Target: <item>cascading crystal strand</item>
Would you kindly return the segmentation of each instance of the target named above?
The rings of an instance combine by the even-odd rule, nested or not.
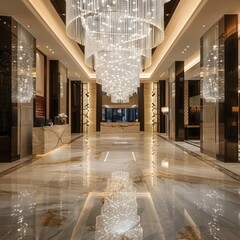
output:
[[[140,56],[135,56],[128,52],[124,51],[124,53],[117,51],[105,51],[100,53],[99,54],[97,60],[96,77],[96,81],[102,85],[102,90],[106,92],[107,94],[111,96],[112,102],[128,102],[131,95],[136,92],[136,91],[139,86],[139,78],[140,70],[139,72],[141,62],[140,61]]]
[[[142,232],[142,228],[140,226],[140,218],[137,214],[136,190],[133,186],[133,181],[129,177],[129,173],[121,171],[116,171],[118,172],[113,172],[111,177],[112,178],[108,179],[106,193],[107,191],[107,196],[104,201],[104,204],[101,210],[101,215],[96,218],[95,240],[126,239],[141,240],[143,236]]]
[[[93,19],[103,16],[106,18],[110,17],[111,20],[110,14],[116,16],[120,16],[119,23],[125,19],[127,19],[127,21],[131,20],[131,23],[136,22],[142,23],[146,23],[152,28],[152,32],[151,47],[155,47],[160,44],[163,39],[164,31],[164,6],[165,0],[66,0],[66,20],[67,34],[81,44],[84,45],[86,44],[85,31],[86,28],[93,26],[94,23],[99,26],[103,26]],[[132,25],[126,25],[127,30]],[[119,29],[113,29],[113,32],[117,32]],[[91,21],[94,20],[90,26],[88,21]],[[101,28],[99,28],[98,32],[101,33]]]
[[[66,0],[66,27],[68,36],[85,46],[85,63],[96,70],[97,82],[102,82],[103,88],[111,97],[112,101],[123,102],[127,101],[132,94],[136,91],[139,84],[140,71],[150,66],[151,62],[151,49],[162,42],[164,35],[164,20],[163,12],[165,0]],[[138,61],[137,67],[133,60]],[[119,59],[115,57],[116,51]],[[114,64],[116,71],[112,70]]]
[[[67,0],[66,4],[67,8],[66,15],[66,23],[68,36],[74,39],[79,43],[85,46],[85,59],[87,64],[91,67],[95,68],[94,63],[94,54],[99,51],[111,48],[122,47],[127,49],[131,49],[130,45],[142,51],[142,56],[146,56],[146,62],[142,61],[144,69],[151,64],[151,49],[159,44],[163,40],[164,34],[163,5],[165,0],[80,0]]]
[[[95,64],[95,60],[97,57],[97,53],[105,50],[112,51],[120,51],[119,55],[120,54],[126,52],[130,53],[134,55],[137,53],[141,55],[143,59],[141,68],[144,69],[151,65],[151,50],[152,48],[150,43],[151,41],[151,29],[148,23],[137,21],[134,19],[125,17],[118,13],[107,12],[98,16],[92,16],[87,19],[86,36],[87,41],[85,45],[85,63],[91,67],[96,68]]]

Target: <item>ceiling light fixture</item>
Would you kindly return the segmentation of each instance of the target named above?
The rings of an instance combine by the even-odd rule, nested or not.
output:
[[[133,93],[137,91],[139,84],[140,70],[148,68],[151,64],[151,49],[155,47],[163,41],[164,35],[164,3],[170,0],[136,0],[132,1],[126,0],[66,0],[66,31],[68,36],[81,44],[85,46],[85,63],[96,70],[96,80],[102,84],[104,89],[111,97],[113,102],[126,102]]]

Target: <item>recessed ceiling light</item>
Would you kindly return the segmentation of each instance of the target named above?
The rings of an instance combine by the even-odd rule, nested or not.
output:
[[[203,24],[202,27],[205,28],[206,26],[207,25]]]

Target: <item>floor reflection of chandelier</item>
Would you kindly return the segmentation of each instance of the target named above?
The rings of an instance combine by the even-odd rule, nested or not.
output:
[[[118,172],[113,172],[111,177],[108,181],[106,190],[108,195],[105,199],[104,204],[101,211],[101,215],[96,218],[95,240],[125,239],[142,240],[142,229],[140,226],[140,218],[137,214],[136,190],[133,186],[133,181],[129,178],[129,174],[127,172],[117,171]]]
[[[139,84],[139,79],[140,71],[147,68],[151,63],[151,49],[157,46],[163,40],[164,34],[164,27],[163,12],[165,0],[73,0],[66,0],[66,27],[68,36],[85,46],[85,60],[86,64],[95,69],[97,82],[101,82],[104,91],[111,96],[112,101],[119,102],[126,102],[132,94],[136,91]]]

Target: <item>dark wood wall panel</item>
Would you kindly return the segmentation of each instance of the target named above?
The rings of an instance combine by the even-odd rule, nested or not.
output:
[[[11,130],[12,114],[11,91],[11,85],[12,87],[11,78],[11,67],[12,61],[11,63],[12,54],[11,47],[12,37],[11,28],[7,27],[11,25],[11,17],[1,17],[3,21],[0,21],[0,30],[1,34],[0,43],[0,157],[1,155],[0,162],[6,162],[11,161]]]
[[[184,62],[182,61],[179,61],[175,62],[175,83],[176,87],[175,92],[176,93],[175,100],[175,126],[176,140],[180,140],[180,141],[184,140],[185,136],[184,121]]]
[[[40,96],[36,95],[36,104],[35,102],[36,106],[35,104],[36,108],[35,110],[36,112],[36,117],[46,117],[46,101],[45,97]]]
[[[49,113],[50,118],[53,122],[56,115],[57,116],[59,112],[59,61],[55,60],[51,60],[50,63],[50,101],[50,115]]]
[[[220,20],[219,27],[220,31],[219,34],[220,44],[224,44],[224,49],[225,77],[224,75],[225,81],[225,102],[220,110],[219,123],[224,123],[225,129],[219,127],[219,138],[223,140],[225,144],[224,150],[221,148],[218,156],[220,160],[227,162],[238,162],[238,112],[233,110],[234,108],[238,106],[238,15],[226,15]]]
[[[82,133],[83,131],[83,108],[82,104],[83,102],[82,100],[83,96],[83,92],[82,83],[79,81],[71,81],[71,132],[74,133]]]
[[[160,111],[159,115],[160,121],[159,128],[159,132],[161,133],[165,133],[166,131],[166,116],[161,112],[161,108],[166,106],[166,82],[164,79],[163,81],[159,81],[158,85],[159,87],[159,92],[158,96],[159,100],[159,113]]]

